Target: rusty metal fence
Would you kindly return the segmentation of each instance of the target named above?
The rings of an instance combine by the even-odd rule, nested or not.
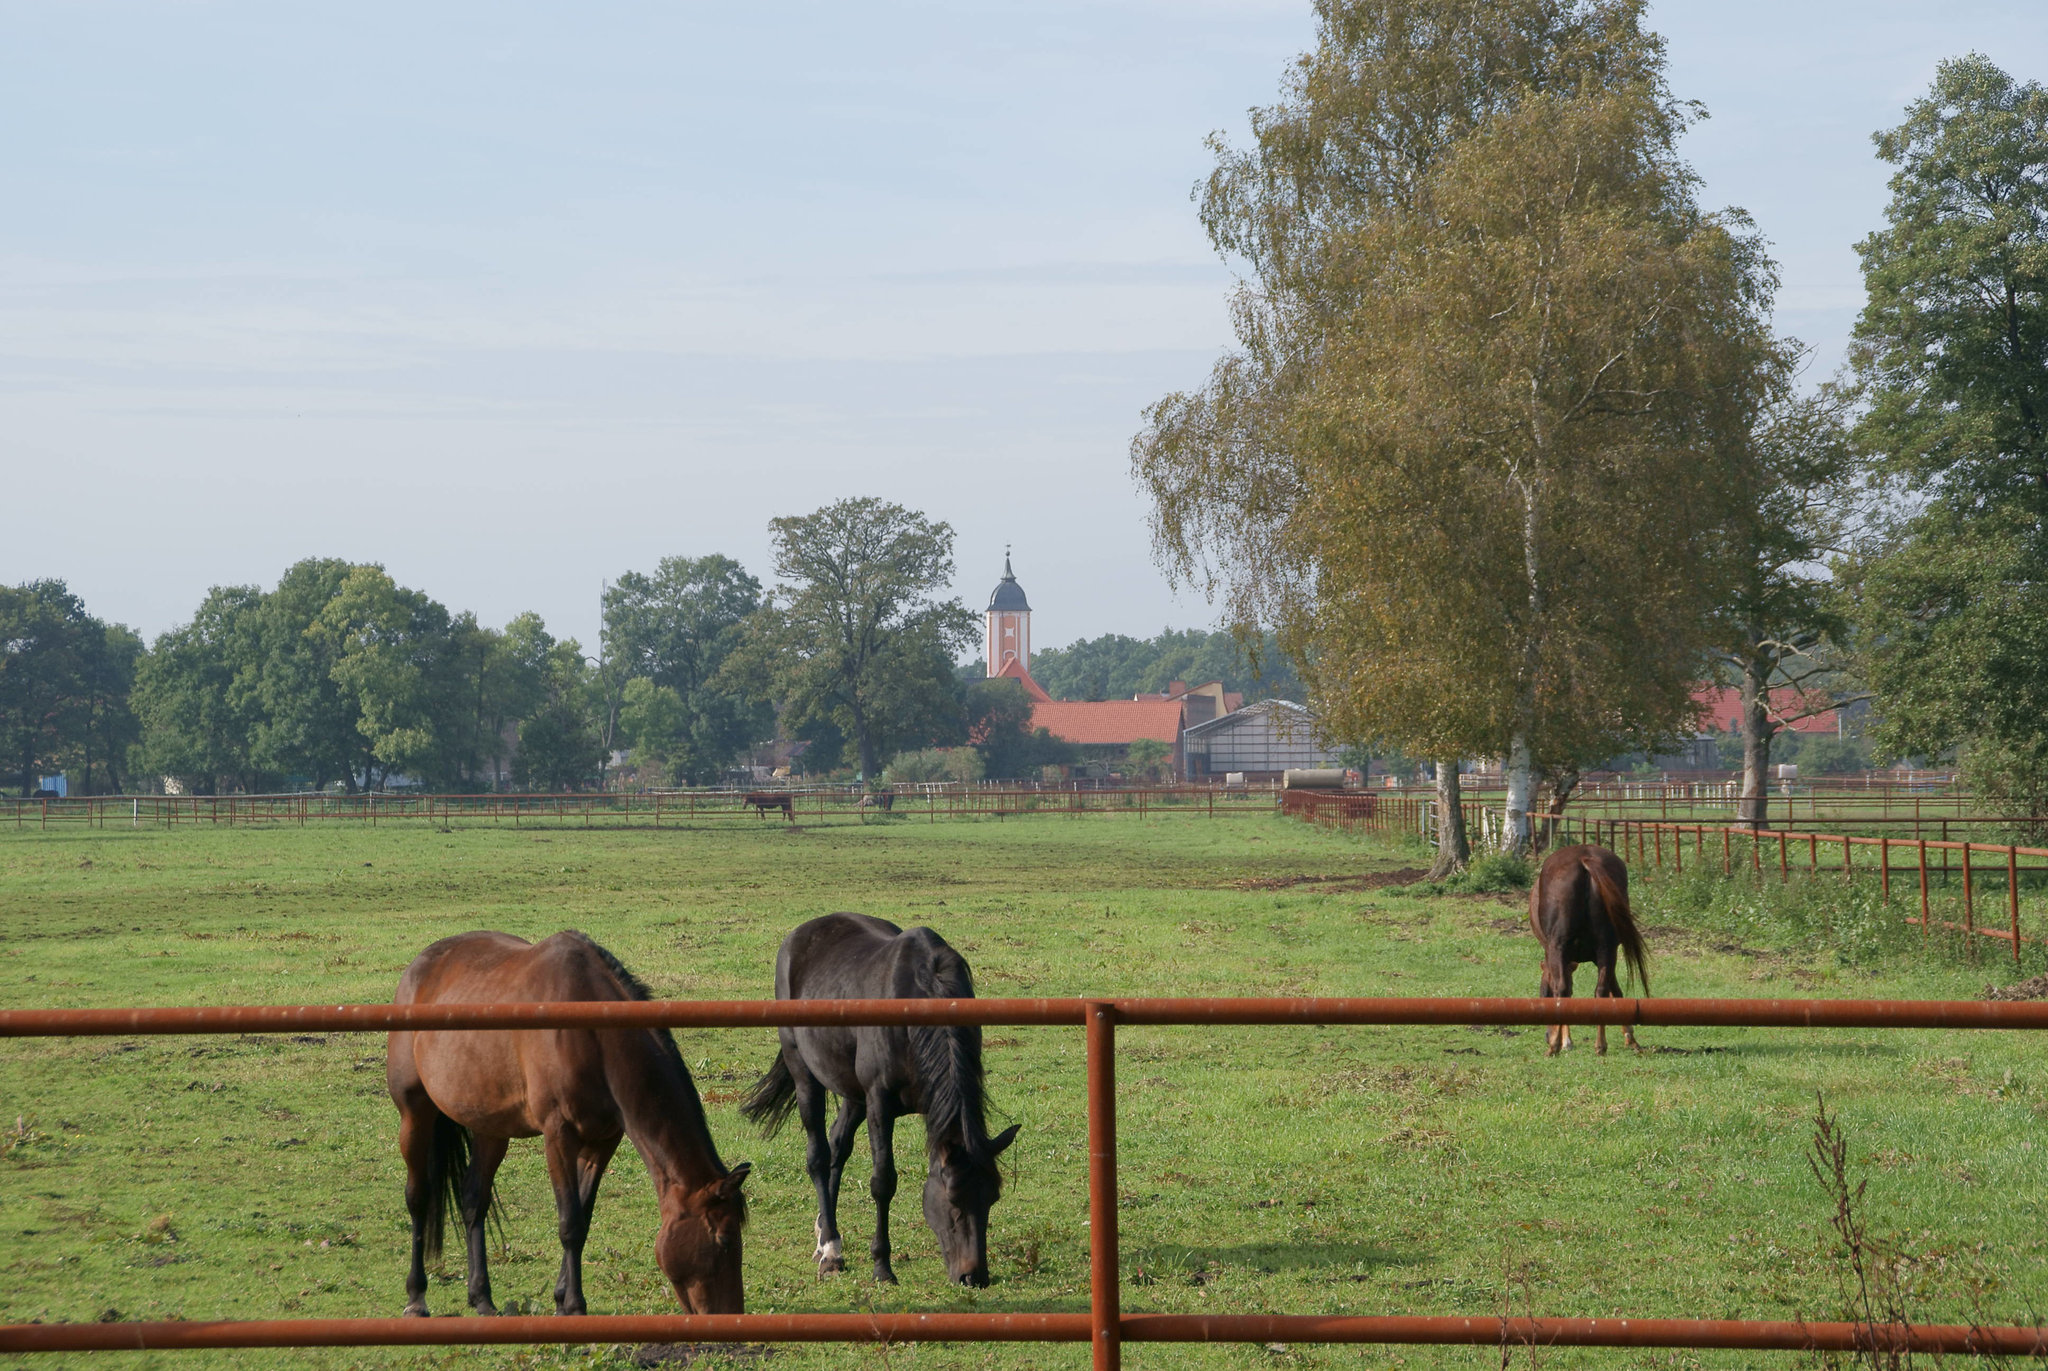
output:
[[[1205,999],[1137,998],[559,1003],[490,1005],[382,1005],[0,1010],[0,1037],[302,1031],[947,1024],[1080,1027],[1085,1031],[1091,1294],[1086,1312],[703,1315],[199,1321],[0,1325],[0,1353],[279,1347],[640,1342],[1010,1341],[1090,1343],[1096,1371],[1117,1368],[1124,1342],[1307,1342],[1837,1351],[1892,1349],[1941,1354],[2048,1357],[2048,1327],[1784,1321],[1467,1316],[1197,1315],[1124,1312],[1119,1267],[1114,1041],[1117,1025],[1517,1025],[1580,1024],[1810,1028],[2048,1029],[2048,1003],[1816,1000],[1399,998]]]

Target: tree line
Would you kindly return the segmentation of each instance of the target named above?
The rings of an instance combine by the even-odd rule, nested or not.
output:
[[[132,630],[96,619],[60,581],[0,589],[0,748],[6,783],[26,796],[47,776],[66,773],[77,793],[108,793],[164,781],[193,793],[379,788],[397,780],[439,791],[582,788],[602,784],[615,756],[630,755],[640,784],[714,784],[777,735],[808,741],[797,767],[822,774],[850,765],[872,780],[895,755],[942,747],[971,750],[977,774],[1013,778],[1071,759],[1066,747],[1030,725],[1030,702],[1016,682],[962,680],[954,659],[975,633],[977,617],[945,592],[953,574],[951,527],[883,500],[853,499],[771,524],[777,583],[768,587],[729,556],[667,557],[651,572],[627,572],[605,590],[599,643],[557,638],[533,612],[494,629],[394,580],[382,566],[314,558],[290,566],[273,587],[213,587],[190,619],[146,646]]]
[[[1743,817],[1766,822],[1772,737],[1801,714],[1869,698],[1881,755],[1953,756],[1976,786],[2033,815],[2048,804],[2048,93],[1974,54],[1941,63],[1932,89],[1874,142],[1894,171],[1885,224],[1858,245],[1868,297],[1844,373],[1812,386],[1806,347],[1771,326],[1778,277],[1761,232],[1741,210],[1708,210],[1676,142],[1701,111],[1668,89],[1664,49],[1637,0],[1317,0],[1317,38],[1240,146],[1212,137],[1216,165],[1196,196],[1211,243],[1241,274],[1231,308],[1239,341],[1199,388],[1159,399],[1131,447],[1162,566],[1221,600],[1240,639],[1275,633],[1333,738],[1440,761],[1445,868],[1466,856],[1455,805],[1459,758],[1504,761],[1506,846],[1527,848],[1534,815],[1566,803],[1583,769],[1615,754],[1664,752],[1699,725],[1694,688],[1715,679],[1742,689]]]

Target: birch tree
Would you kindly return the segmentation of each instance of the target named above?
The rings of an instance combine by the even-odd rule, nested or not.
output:
[[[1705,214],[1673,143],[1691,113],[1663,85],[1661,46],[1634,3],[1332,0],[1319,6],[1319,48],[1298,65],[1281,106],[1254,114],[1255,148],[1239,154],[1223,146],[1203,204],[1213,242],[1250,269],[1233,304],[1241,349],[1218,364],[1204,390],[1162,399],[1133,446],[1138,477],[1154,499],[1156,547],[1170,570],[1221,596],[1239,625],[1276,624],[1333,736],[1380,738],[1413,755],[1502,757],[1508,764],[1505,846],[1527,848],[1535,784],[1631,746],[1655,746],[1688,729],[1728,574],[1727,529],[1749,488],[1744,440],[1759,405],[1758,367],[1775,348],[1764,324],[1771,270],[1742,216]]]

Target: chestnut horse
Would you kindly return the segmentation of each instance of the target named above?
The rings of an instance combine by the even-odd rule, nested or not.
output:
[[[1544,861],[1531,893],[1530,923],[1543,948],[1540,994],[1544,997],[1571,997],[1577,964],[1590,961],[1597,967],[1594,997],[1622,997],[1616,971],[1618,952],[1648,995],[1645,945],[1629,908],[1626,865],[1612,851],[1593,845],[1577,845],[1553,851]],[[1571,1047],[1570,1025],[1554,1025],[1546,1030],[1547,1056]],[[1597,1053],[1606,1053],[1606,1025],[1597,1027]],[[1623,1025],[1626,1044],[1641,1051],[1630,1025]]]
[[[439,1257],[447,1209],[452,1205],[468,1231],[468,1304],[479,1314],[495,1314],[486,1262],[486,1220],[494,1211],[493,1181],[511,1138],[541,1136],[555,1196],[563,1258],[554,1294],[557,1314],[584,1314],[581,1260],[600,1180],[622,1136],[631,1140],[649,1169],[660,1207],[655,1259],[689,1313],[744,1313],[740,1248],[747,1162],[728,1170],[717,1156],[694,1084],[668,1029],[393,1031],[388,1040],[387,1086],[400,1114],[399,1146],[407,1167],[406,1200],[413,1226],[406,1315],[427,1316],[425,1259]],[[402,973],[396,1003],[509,1003],[647,1000],[648,990],[606,950],[579,932],[565,931],[533,944],[500,932],[470,932],[433,943]]]
[[[893,1151],[893,1122],[907,1113],[925,1115],[928,1170],[922,1206],[952,1281],[986,1287],[988,1213],[1002,1190],[997,1158],[1019,1132],[1014,1124],[992,1140],[986,1132],[981,1037],[978,1026],[781,1027],[777,1061],[752,1090],[741,1112],[772,1136],[793,1110],[799,1115],[808,1138],[806,1165],[818,1198],[815,1254],[821,1274],[845,1269],[836,1212],[841,1177],[862,1121],[868,1125],[873,1167],[869,1190],[878,1210],[871,1250],[875,1279],[894,1284],[888,1214],[898,1184]],[[880,918],[837,912],[804,923],[782,942],[775,969],[777,999],[973,998],[972,976],[964,959],[930,928],[903,929]],[[828,1138],[824,1119],[828,1093],[841,1098]]]
[[[794,823],[794,810],[793,797],[787,793],[765,792],[748,792],[742,798],[742,808],[754,807],[758,818],[765,819],[767,813],[772,809],[781,811],[787,822]]]

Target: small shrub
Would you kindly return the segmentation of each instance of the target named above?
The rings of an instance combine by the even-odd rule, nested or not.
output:
[[[1475,858],[1466,869],[1440,882],[1420,884],[1409,888],[1417,894],[1464,894],[1511,893],[1529,890],[1534,878],[1534,868],[1529,859],[1517,854],[1489,852]]]

